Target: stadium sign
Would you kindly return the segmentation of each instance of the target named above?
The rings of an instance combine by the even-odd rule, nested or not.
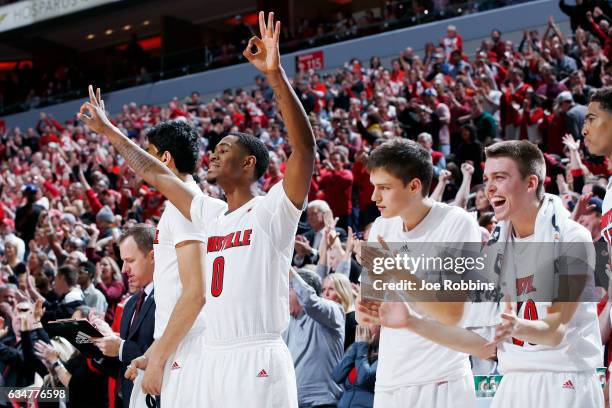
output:
[[[319,50],[305,54],[298,55],[295,57],[296,65],[296,70],[299,72],[305,72],[310,70],[314,70],[316,71],[324,69],[324,56],[323,51]]]
[[[26,26],[42,21],[58,17],[80,11],[101,5],[118,1],[120,0],[25,0],[19,2],[0,7],[0,32],[7,31]]]

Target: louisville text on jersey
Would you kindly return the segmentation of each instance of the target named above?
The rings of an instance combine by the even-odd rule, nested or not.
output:
[[[251,237],[252,229],[248,229],[243,231],[236,231],[224,236],[214,236],[208,238],[207,246],[207,250],[209,253],[216,252],[235,247],[248,246],[251,244]]]

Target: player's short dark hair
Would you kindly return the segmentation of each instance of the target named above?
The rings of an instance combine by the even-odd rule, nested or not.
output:
[[[485,151],[486,159],[493,158],[507,157],[514,161],[517,165],[520,174],[523,179],[535,174],[538,178],[538,184],[536,193],[538,197],[542,197],[544,189],[544,182],[546,170],[546,166],[544,157],[540,149],[535,145],[525,140],[510,140],[496,143],[486,148]]]
[[[69,287],[74,287],[77,283],[77,279],[78,271],[74,266],[70,265],[64,265],[58,269],[57,272],[57,276],[63,276],[66,283]]]
[[[263,176],[267,169],[269,164],[269,153],[264,143],[259,139],[246,133],[240,132],[232,132],[231,135],[238,137],[238,143],[246,150],[247,154],[255,156],[256,160],[254,175],[254,180],[257,180]]]
[[[138,248],[143,254],[147,254],[153,250],[153,245],[155,237],[155,228],[148,224],[141,223],[135,225],[124,231],[120,237],[119,242],[120,244],[130,237],[132,237],[136,243]]]
[[[171,154],[177,169],[180,173],[194,174],[198,160],[199,153],[198,142],[198,135],[194,128],[187,123],[181,120],[171,120],[159,123],[148,130],[146,134],[149,142],[155,146],[161,156],[166,150]]]
[[[612,113],[612,87],[605,87],[596,90],[590,97],[590,102],[598,102],[603,110],[609,113]]]
[[[369,157],[367,166],[370,172],[375,169],[381,168],[400,180],[406,185],[413,179],[419,179],[422,185],[422,196],[428,196],[433,175],[433,168],[431,154],[420,145],[412,140],[402,139],[396,139],[386,142],[374,149]]]
[[[321,296],[322,290],[322,284],[321,279],[316,273],[306,269],[299,269],[298,274],[308,285],[314,289],[317,296]]]

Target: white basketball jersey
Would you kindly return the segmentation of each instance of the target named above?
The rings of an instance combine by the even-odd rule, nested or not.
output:
[[[206,237],[203,229],[196,228],[192,222],[185,218],[171,202],[167,200],[157,228],[154,244],[154,252],[155,266],[153,278],[156,304],[154,338],[158,339],[162,336],[172,312],[182,292],[182,286],[179,275],[178,263],[175,246],[183,241],[197,241],[206,242]],[[205,196],[193,180],[184,184],[198,196],[202,196],[201,200],[206,202],[208,212],[212,218],[227,211],[227,205],[224,201]],[[190,332],[203,329],[204,325],[204,307],[191,327]]]
[[[609,246],[612,245],[612,177],[607,186],[606,194],[603,202],[602,209],[603,213],[601,223],[602,236],[608,244]]]
[[[533,344],[515,339],[508,340],[498,345],[498,366],[500,373],[531,371],[571,372],[592,370],[603,365],[603,353],[597,316],[597,304],[590,302],[580,302],[566,332],[566,334],[561,343],[555,347]],[[546,317],[548,308],[552,303],[527,301],[522,303],[517,315],[528,320],[541,320]]]
[[[206,341],[221,342],[234,341],[264,334],[279,334],[287,327],[289,319],[289,308],[288,304],[289,284],[288,278],[298,221],[302,210],[295,207],[286,194],[281,180],[264,196],[256,197],[230,213],[218,215],[212,222],[204,221],[208,209],[203,196],[193,200],[191,208],[192,222],[200,229],[205,229],[207,237],[206,273]]]
[[[382,327],[380,336],[379,359],[376,383],[376,390],[387,391],[401,387],[439,382],[462,377],[471,372],[468,355],[454,351],[424,338],[408,330]],[[379,217],[375,222],[369,234],[369,242],[376,242],[379,234],[387,243],[398,242],[446,243],[457,242],[480,242],[480,233],[478,225],[472,216],[460,208],[436,202],[426,217],[412,230],[405,232],[401,217],[385,218]]]
[[[568,324],[567,332],[560,344],[554,347],[542,345],[532,344],[515,339],[506,340],[498,346],[498,353],[499,369],[502,374],[514,371],[537,371],[568,372],[592,370],[603,365],[603,348],[601,342],[599,324],[596,304],[591,302],[580,302],[573,317]],[[517,316],[529,320],[541,320],[546,317],[550,302],[536,302],[532,300],[537,294],[539,285],[536,279],[535,267],[539,248],[537,242],[530,246],[525,243],[535,240],[533,236],[521,240],[513,239],[522,244],[519,254],[513,254],[513,250],[510,245],[510,253],[504,267],[515,267],[517,295]],[[566,221],[568,225],[563,236],[563,242],[591,242],[590,233],[583,227],[574,221]]]
[[[611,254],[610,249],[612,245],[612,176],[608,183],[605,197],[602,206],[601,232],[602,236],[608,245],[608,253]],[[612,259],[612,255],[609,255],[607,269],[612,267],[610,260]],[[610,319],[612,323],[612,313],[610,313]],[[611,394],[612,392],[612,386],[611,388]]]

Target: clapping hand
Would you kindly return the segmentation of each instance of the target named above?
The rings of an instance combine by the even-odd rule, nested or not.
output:
[[[35,351],[36,349],[35,355],[48,364],[53,365],[57,361],[58,361],[60,357],[59,352],[55,350],[53,346],[44,342],[39,340],[34,345]]]
[[[585,215],[596,208],[596,205],[592,204],[588,204],[593,196],[593,193],[587,193],[582,195],[581,195],[574,209],[573,217],[576,221],[580,216]]]
[[[371,334],[369,327],[366,325],[358,325],[356,328],[356,332],[355,341],[358,342],[364,342],[368,343],[371,342],[372,335]]]
[[[380,308],[379,312],[381,325],[387,327],[397,329],[409,329],[415,318],[409,308],[408,304],[401,302],[384,302]]]
[[[310,244],[307,239],[303,236],[301,235],[297,235],[295,241],[295,251],[296,251],[298,255],[302,256],[302,257],[310,255],[312,252],[312,248]]]
[[[495,335],[494,339],[490,342],[486,344],[486,347],[491,347],[496,345],[502,342],[506,339],[510,338],[514,335],[519,322],[519,318],[514,310],[514,306],[507,294],[504,299],[504,304],[505,306],[504,311],[501,315],[502,321],[495,329]]]
[[[581,142],[580,140],[576,141],[570,133],[566,133],[563,137],[562,140],[564,145],[570,150],[575,151],[579,150]]]

